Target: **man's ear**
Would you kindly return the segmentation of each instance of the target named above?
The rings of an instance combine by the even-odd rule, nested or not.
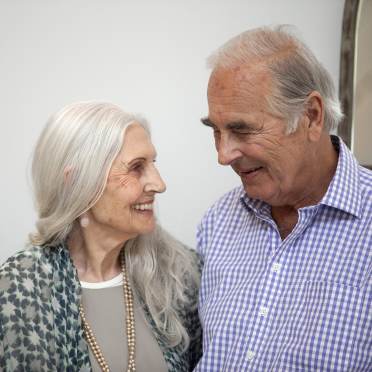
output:
[[[319,92],[313,90],[308,96],[306,103],[304,114],[306,120],[308,137],[310,141],[314,141],[316,142],[319,140],[324,129],[324,102],[322,97]]]

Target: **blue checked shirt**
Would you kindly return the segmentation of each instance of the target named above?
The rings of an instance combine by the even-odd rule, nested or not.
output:
[[[371,249],[372,245],[371,221],[372,213],[372,172],[360,166],[342,141],[333,137],[339,148],[339,157],[337,169],[329,188],[319,204],[300,209],[298,222],[291,234],[282,241],[277,227],[270,214],[270,206],[260,201],[250,199],[240,186],[224,196],[207,212],[198,229],[198,249],[204,259],[199,311],[203,327],[203,357],[195,370],[199,372],[242,371],[372,371]]]

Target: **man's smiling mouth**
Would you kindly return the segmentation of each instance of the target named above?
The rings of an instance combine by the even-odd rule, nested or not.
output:
[[[251,174],[260,170],[264,168],[261,166],[258,167],[255,167],[247,170],[241,171],[238,172],[240,176],[242,176],[246,175]]]
[[[263,168],[263,167],[260,166],[260,167],[253,168],[247,171],[241,173],[244,173],[249,174],[257,171]]]

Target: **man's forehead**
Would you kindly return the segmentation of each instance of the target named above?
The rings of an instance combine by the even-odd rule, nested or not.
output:
[[[243,93],[259,94],[257,93],[267,94],[271,91],[272,81],[270,74],[267,69],[261,64],[253,64],[251,65],[237,66],[229,69],[223,68],[217,68],[212,71],[208,86],[208,95],[230,96],[236,94]]]

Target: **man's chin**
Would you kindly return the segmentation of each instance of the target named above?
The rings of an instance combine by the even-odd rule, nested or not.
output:
[[[265,191],[263,187],[258,185],[253,186],[253,185],[243,183],[243,186],[246,193],[249,198],[263,201],[270,204],[269,201],[272,197],[272,193],[266,192]]]
[[[264,172],[264,169],[260,169],[260,170],[251,174],[246,175],[244,174],[239,174],[244,188],[247,195],[252,199],[260,200],[265,202],[269,204],[271,199],[275,198],[276,194],[276,186],[273,182],[271,178],[266,175],[268,174]]]
[[[252,187],[252,185],[246,185],[243,181],[243,186],[246,193],[248,197],[252,199],[256,199],[261,200],[262,195],[256,187]]]

